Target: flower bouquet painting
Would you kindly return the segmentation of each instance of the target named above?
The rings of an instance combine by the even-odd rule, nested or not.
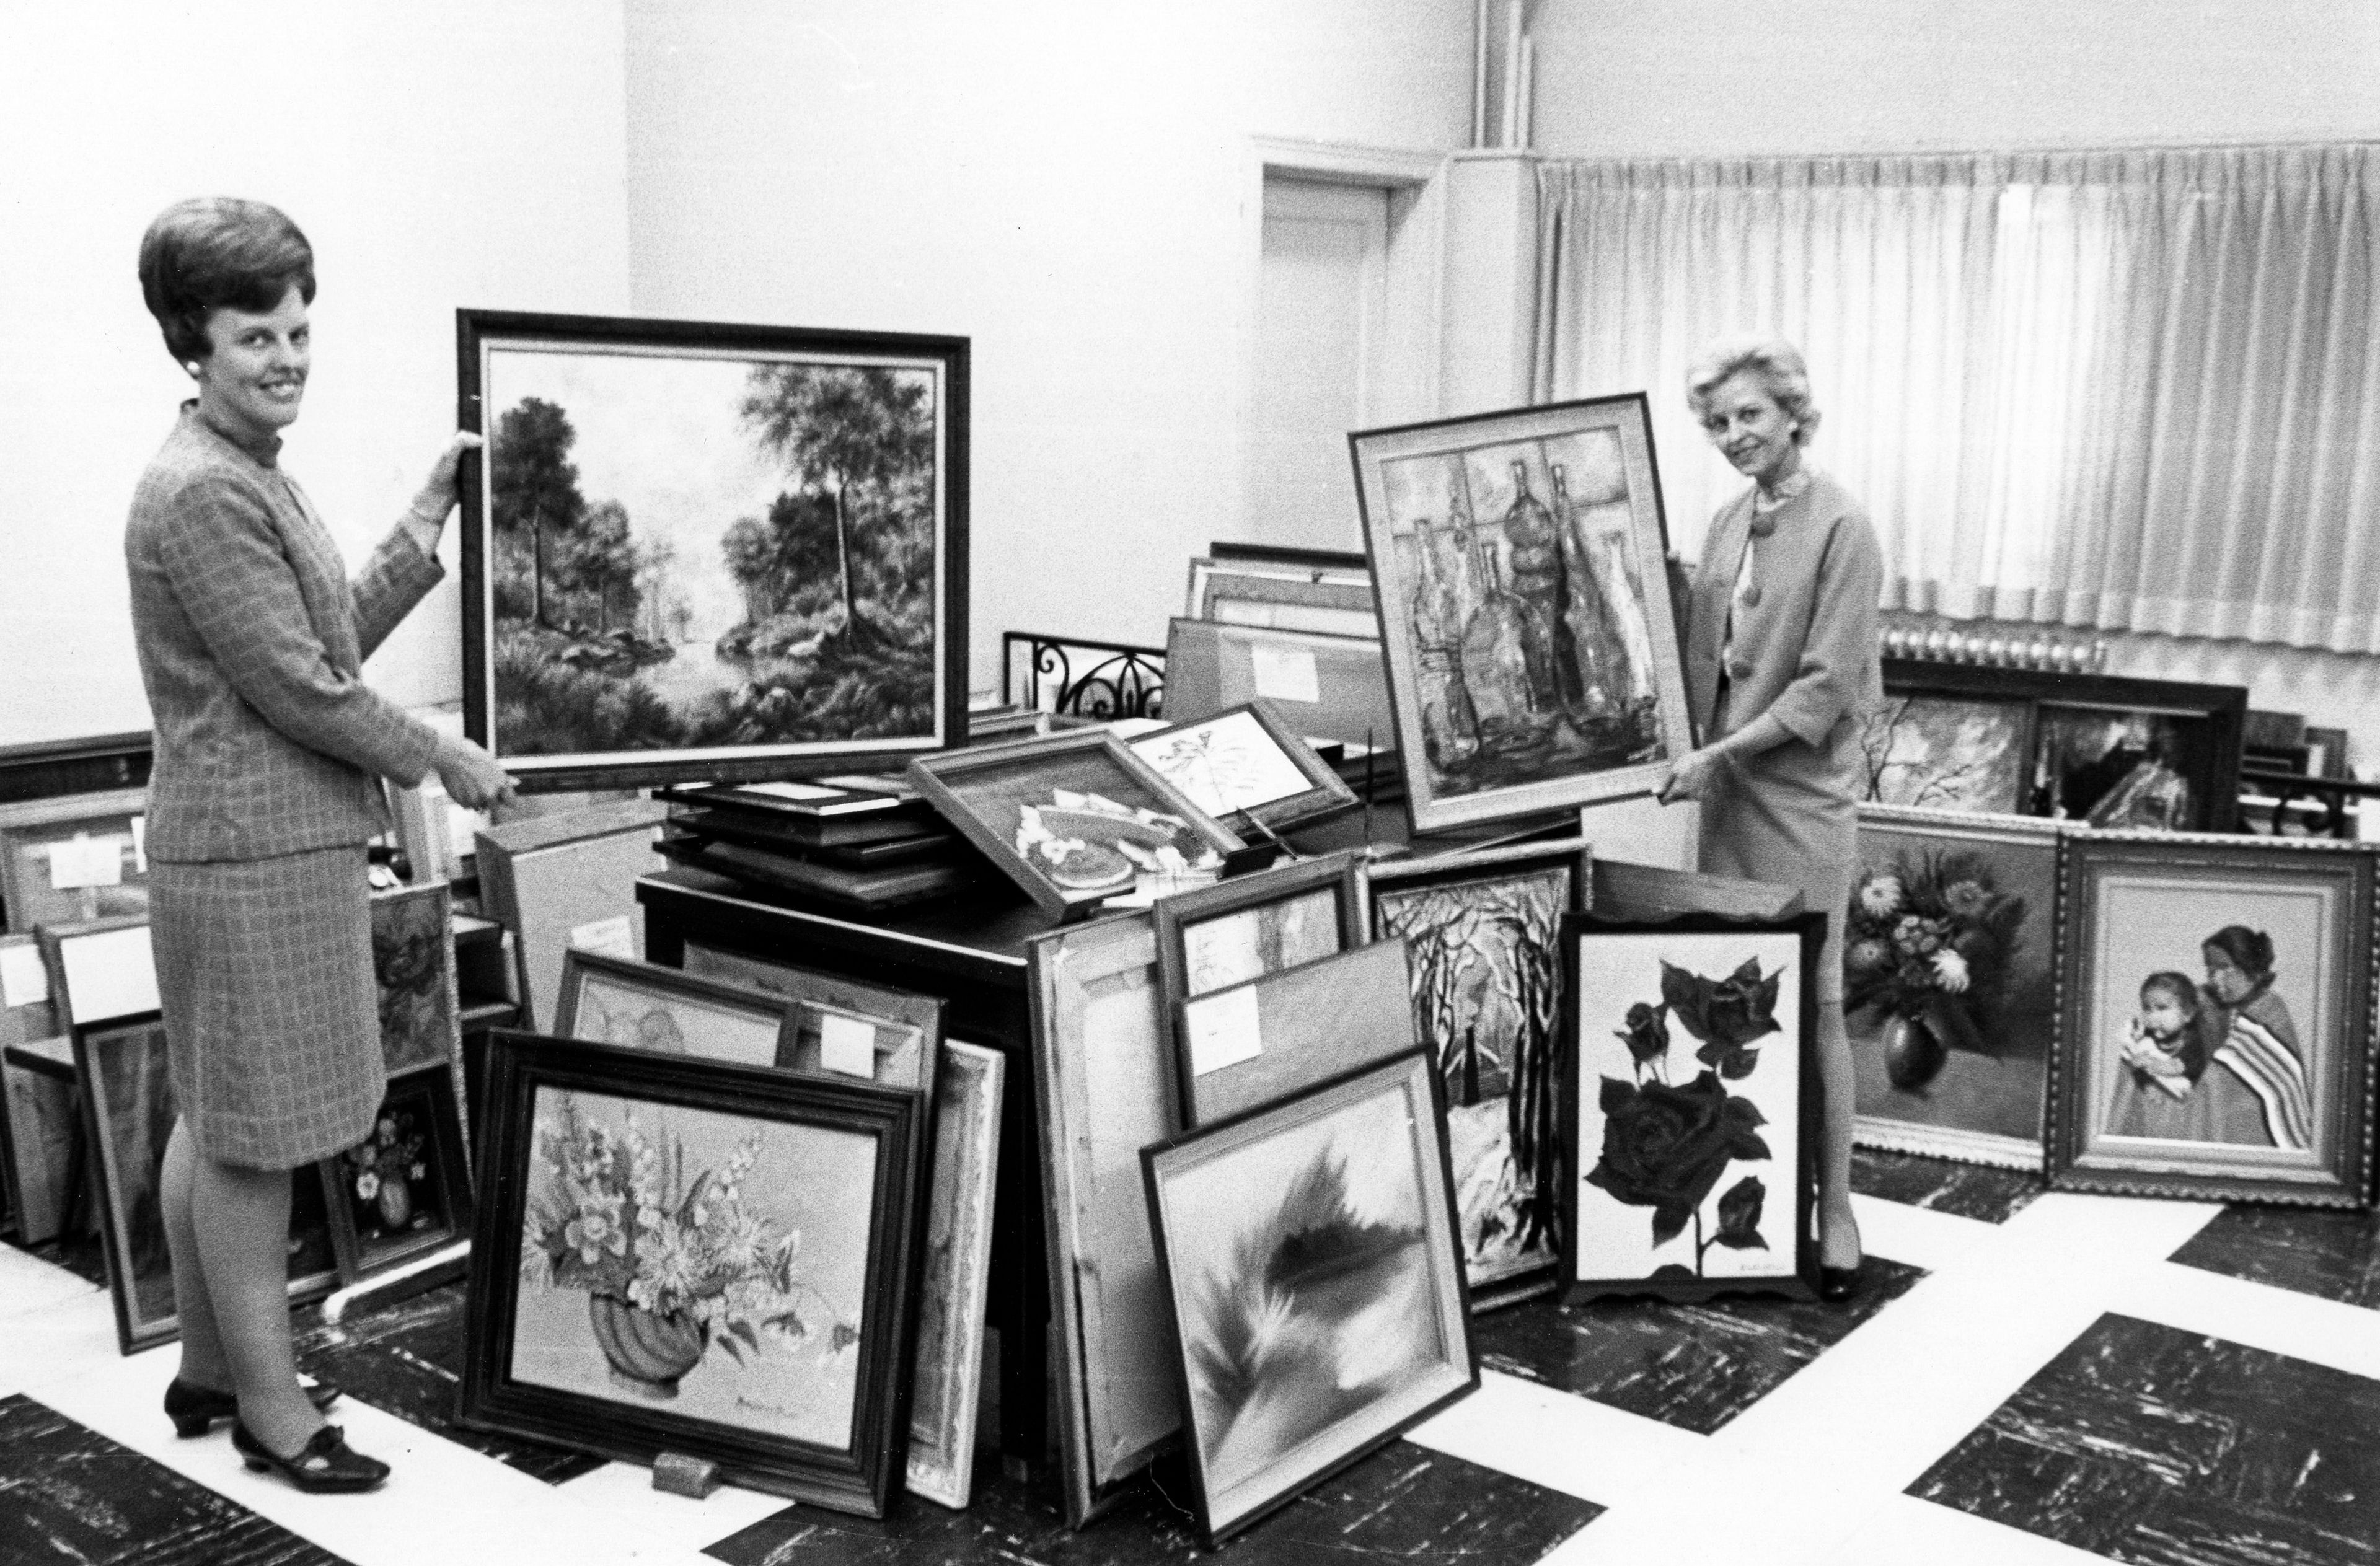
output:
[[[1806,1059],[1815,999],[1809,983],[1819,924],[1805,915],[1783,923],[1749,924],[1699,916],[1641,928],[1573,917],[1564,925],[1572,1005],[1563,1085],[1563,1125],[1572,1177],[1566,1187],[1563,1275],[1566,1300],[1642,1290],[1691,1298],[1742,1287],[1794,1287],[1805,1273],[1816,1084]]]
[[[327,1183],[331,1230],[342,1279],[349,1283],[381,1274],[449,1244],[467,1232],[474,1211],[460,1111],[451,1072],[430,1068],[392,1080],[369,1135],[322,1165]]]
[[[1976,849],[1917,849],[1901,850],[1887,868],[1869,868],[1856,885],[1846,913],[1845,995],[1847,1008],[1876,1007],[1889,1014],[1882,1043],[1885,1070],[1894,1086],[1920,1090],[1937,1075],[1953,1048],[1988,1055],[1994,1049],[1977,1027],[1976,1006],[1997,1007],[2027,912],[2027,901],[2000,888],[1990,860]]]

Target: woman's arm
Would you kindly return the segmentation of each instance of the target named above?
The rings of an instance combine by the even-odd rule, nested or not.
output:
[[[435,558],[445,520],[456,502],[456,479],[460,456],[482,444],[478,435],[459,431],[442,453],[407,512],[350,583],[361,657],[368,658],[444,573]]]

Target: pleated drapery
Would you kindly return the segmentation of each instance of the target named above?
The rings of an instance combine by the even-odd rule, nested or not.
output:
[[[1542,165],[1536,395],[1542,400],[1649,390],[1673,540],[1694,555],[1711,513],[1743,482],[1706,444],[1683,407],[1682,371],[1699,347],[1724,333],[1773,332],[1804,347],[1824,419],[1812,454],[1867,503],[1888,555],[1887,605],[1949,614],[2380,652],[2380,346],[2369,314],[2380,240],[2372,215],[2380,159],[2354,145],[1995,155],[1579,162]]]

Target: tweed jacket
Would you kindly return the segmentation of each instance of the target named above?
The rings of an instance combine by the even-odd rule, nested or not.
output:
[[[1728,733],[1767,711],[1832,771],[1856,741],[1858,717],[1883,699],[1876,628],[1884,562],[1866,514],[1840,484],[1815,471],[1803,492],[1768,515],[1777,525],[1766,537],[1755,537],[1752,491],[1718,512],[1705,546],[1690,607],[1685,670],[1691,710],[1706,744],[1725,736],[1713,726],[1731,601],[1745,549],[1751,549],[1751,594],[1734,605],[1733,666],[1725,670],[1729,686]],[[1792,766],[1793,757],[1772,755],[1774,764]]]
[[[366,842],[388,824],[380,775],[411,785],[431,769],[438,734],[360,683],[360,663],[443,574],[400,524],[351,584],[334,542],[297,487],[277,467],[278,439],[249,446],[231,440],[200,418],[192,402],[143,475],[133,500],[125,540],[133,622],[154,732],[146,850],[166,863],[253,859]]]

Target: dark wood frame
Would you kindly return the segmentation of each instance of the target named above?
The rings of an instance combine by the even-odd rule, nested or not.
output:
[[[682,969],[575,948],[565,950],[552,1036],[573,1039],[581,990],[588,977],[601,977],[659,995],[680,997],[747,1012],[757,1018],[773,1016],[779,1028],[771,1066],[785,1062],[795,1052],[797,1028],[796,1002],[761,990],[720,979],[689,975]],[[698,1054],[688,1057],[718,1062],[722,1058]]]
[[[1146,1147],[1141,1156],[1157,1258],[1169,1317],[1174,1322],[1172,1358],[1184,1405],[1184,1459],[1194,1484],[1198,1527],[1210,1548],[1250,1526],[1422,1421],[1477,1390],[1481,1380],[1477,1354],[1470,1334],[1471,1305],[1462,1253],[1442,1087],[1425,1050],[1417,1049],[1319,1083],[1301,1093]],[[1281,1463],[1259,1475],[1279,1485],[1271,1495],[1227,1517],[1218,1519],[1194,1422],[1196,1404],[1190,1391],[1191,1372],[1181,1332],[1180,1286],[1168,1243],[1163,1185],[1181,1167],[1211,1161],[1215,1144],[1269,1135],[1310,1123],[1316,1112],[1368,1097],[1390,1085],[1430,1098],[1429,1129],[1421,1131],[1422,1115],[1412,1116],[1417,1135],[1427,1135],[1435,1160],[1423,1154],[1424,1179],[1434,1166],[1440,1185],[1435,1196],[1424,1190],[1425,1221],[1441,1220],[1446,1230],[1423,1246],[1447,1275],[1436,1281],[1439,1320],[1459,1335],[1463,1379],[1310,1469],[1280,1483]],[[1453,1295],[1451,1311],[1444,1308],[1449,1289]]]
[[[844,1512],[880,1518],[889,1507],[906,1453],[908,1369],[924,1235],[924,1191],[915,1153],[926,1131],[922,1101],[912,1092],[835,1079],[636,1051],[499,1030],[490,1035],[487,1133],[467,1297],[467,1350],[457,1405],[457,1421],[469,1427],[548,1441],[647,1465],[666,1451],[710,1460],[729,1482]],[[517,1301],[536,1094],[540,1087],[587,1091],[754,1120],[856,1133],[878,1141],[851,1442],[844,1449],[723,1428],[712,1422],[508,1379],[506,1373]]]
[[[1680,635],[1668,572],[1668,533],[1647,396],[1629,393],[1352,432],[1348,437],[1366,551],[1374,577],[1382,648],[1413,832],[1419,834],[1646,795],[1694,743]],[[1643,610],[1652,645],[1656,707],[1670,742],[1668,756],[1445,795],[1439,793],[1422,741],[1418,678],[1411,625],[1401,618],[1412,592],[1388,542],[1391,524],[1381,467],[1390,461],[1496,443],[1558,438],[1591,431],[1610,431],[1620,439],[1630,480],[1631,535],[1644,596]]]
[[[2206,832],[2229,832],[2238,827],[2238,795],[2248,696],[2246,687],[2137,679],[2119,676],[1889,658],[1881,664],[1887,697],[1948,698],[2020,706],[2022,710],[2019,814],[2033,814],[2030,797],[2038,763],[2044,709],[2102,710],[2112,714],[2135,712],[2203,723],[2191,754],[2174,759],[2205,815],[2196,825]]]
[[[1269,700],[1260,698],[1240,706],[1196,719],[1183,721],[1160,731],[1130,736],[1123,744],[1134,752],[1185,729],[1212,724],[1239,713],[1251,715],[1271,742],[1302,774],[1309,785],[1305,791],[1274,799],[1217,818],[1228,828],[1239,832],[1245,823],[1250,830],[1245,835],[1263,836],[1315,825],[1359,807],[1357,795],[1304,738],[1293,732]]]
[[[2380,844],[2311,839],[2204,834],[2082,832],[2068,840],[2064,856],[2057,968],[2058,1045],[2049,1073],[2046,1173],[2058,1189],[2139,1196],[2350,1208],[2372,1206],[2375,1120],[2375,1039],[2379,1039],[2380,945],[2375,945],[2375,866],[2380,866]],[[2102,1107],[2093,1102],[2090,1067],[2098,1040],[2088,1035],[2098,955],[2090,948],[2100,901],[2097,871],[2112,865],[2174,873],[2198,869],[2229,872],[2245,880],[2271,875],[2276,885],[2327,879],[2344,892],[2344,928],[2328,933],[2344,993],[2338,1012],[2341,1028],[2326,1079],[2308,1069],[2318,1154],[2326,1133],[2336,1154],[2325,1179],[2256,1177],[2239,1158],[2199,1160],[2200,1168],[2091,1168],[2083,1164]],[[2155,1161],[2173,1166],[2190,1161],[2169,1156]]]
[[[1569,1306],[1605,1296],[1638,1294],[1690,1304],[1730,1293],[1773,1293],[1799,1299],[1815,1298],[1819,1252],[1813,1219],[1823,1122],[1815,1047],[1818,1010],[1816,982],[1827,923],[1825,915],[1811,911],[1771,921],[1691,914],[1658,920],[1619,920],[1577,914],[1564,920],[1562,953],[1565,988],[1559,1066],[1558,1146],[1562,1171],[1560,1273],[1562,1303]],[[1797,1157],[1791,1173],[1778,1172],[1775,1182],[1790,1184],[1795,1197],[1791,1230],[1796,1241],[1791,1272],[1777,1278],[1580,1280],[1577,1222],[1581,1186],[1591,1165],[1579,1146],[1584,1088],[1578,981],[1585,943],[1599,935],[1791,935],[1800,944],[1798,1037],[1791,1050],[1796,1068]],[[1672,1057],[1682,1049],[1693,1059],[1692,1039],[1681,1027],[1673,1033]],[[1774,1041],[1763,1045],[1763,1055],[1776,1052]]]
[[[468,1237],[472,1232],[475,1206],[462,1108],[452,1061],[418,1067],[390,1078],[382,1102],[382,1113],[399,1094],[427,1093],[425,1160],[431,1164],[447,1201],[447,1223],[405,1239],[378,1243],[365,1241],[355,1224],[348,1192],[349,1175],[344,1150],[318,1162],[329,1216],[331,1234],[342,1284],[352,1285],[396,1269],[413,1260]]]
[[[1363,894],[1366,929],[1373,941],[1385,938],[1379,907],[1379,892],[1516,877],[1560,867],[1569,870],[1572,890],[1560,916],[1564,920],[1592,906],[1595,861],[1590,844],[1575,837],[1549,842],[1534,842],[1416,858],[1392,859],[1367,865],[1364,871]],[[1555,1285],[1559,1262],[1556,1257],[1505,1278],[1468,1283],[1475,1310],[1489,1311],[1546,1293]],[[1548,1066],[1559,1082],[1568,977],[1564,972],[1565,998],[1558,1010],[1548,1047],[1555,1054]],[[1421,1047],[1436,1062],[1442,1045],[1439,1040],[1424,1033],[1418,1014],[1415,1022]],[[1441,1092],[1441,1103],[1451,1103],[1451,1092]],[[1557,1163],[1550,1178],[1561,1178]]]
[[[1185,942],[1186,928],[1252,912],[1328,889],[1333,892],[1340,930],[1339,951],[1342,952],[1369,940],[1362,876],[1362,855],[1343,852],[1281,866],[1158,900],[1153,906],[1160,983],[1160,999],[1169,1035],[1179,1044],[1178,1016],[1181,1002],[1188,999]]]
[[[966,337],[623,317],[600,317],[463,309],[456,311],[458,427],[488,436],[497,410],[482,407],[482,348],[508,340],[565,345],[592,352],[627,346],[933,361],[941,375],[938,462],[944,500],[942,532],[936,557],[939,702],[931,734],[842,747],[831,743],[655,752],[631,760],[597,761],[506,755],[492,730],[492,617],[487,554],[488,528],[481,454],[466,454],[457,479],[462,509],[462,613],[465,723],[468,735],[496,752],[524,790],[586,790],[700,780],[721,782],[827,774],[962,746],[967,737],[969,445],[970,341]]]
[[[162,1013],[149,1011],[74,1026],[70,1033],[77,1091],[88,1152],[87,1164],[97,1184],[91,1197],[102,1233],[109,1290],[120,1354],[127,1355],[179,1339],[178,1310],[161,1317],[139,1317],[134,1303],[130,1225],[122,1205],[117,1147],[106,1134],[108,1109],[93,1050],[117,1035],[157,1029],[157,1048],[164,1049]],[[286,1296],[293,1305],[319,1301],[340,1284],[341,1273],[334,1269],[287,1281]],[[306,1165],[289,1171],[294,1189],[299,1182],[321,1188],[320,1165]]]
[[[1236,834],[1202,812],[1106,729],[1090,729],[910,760],[907,778],[966,839],[1023,889],[1044,912],[1062,920],[1084,915],[1099,903],[1131,889],[1129,883],[1071,891],[1059,885],[1016,851],[1007,833],[990,827],[970,804],[965,792],[971,779],[994,771],[1098,752],[1165,810],[1182,819],[1193,833],[1223,856],[1239,852],[1245,845]]]

